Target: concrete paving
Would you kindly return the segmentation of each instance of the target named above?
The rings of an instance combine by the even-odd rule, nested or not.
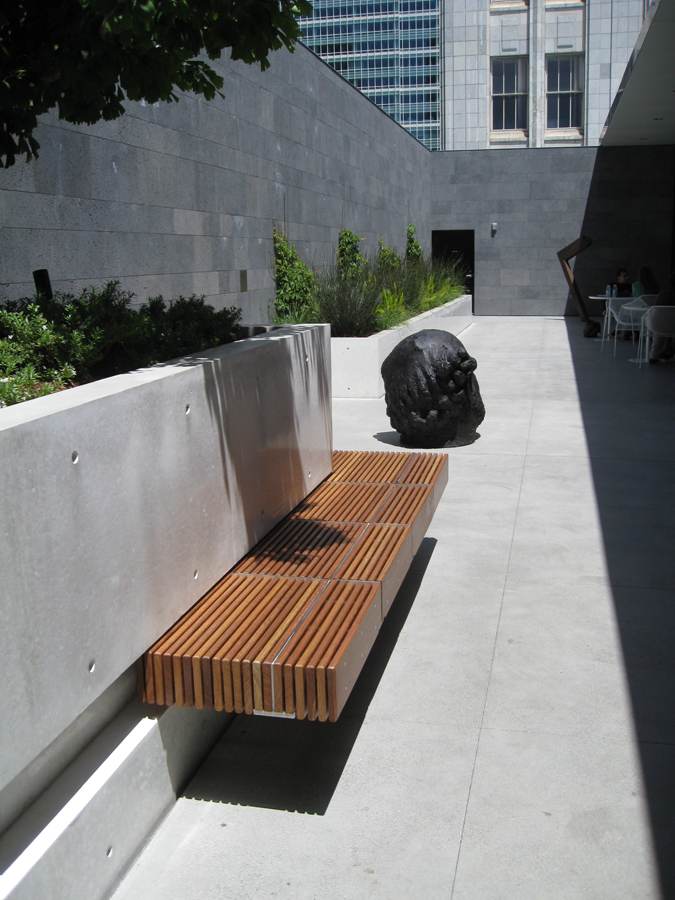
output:
[[[616,350],[582,338],[578,319],[532,318],[480,318],[460,337],[479,363],[477,374],[488,414],[473,446],[450,450],[450,481],[434,519],[340,721],[334,725],[237,716],[116,893],[115,900],[199,900],[232,898],[478,900],[675,898],[675,706],[675,554],[672,549],[675,520],[675,363],[639,368],[627,360],[636,351],[623,342]],[[390,449],[398,445],[381,401],[334,401],[335,449]]]

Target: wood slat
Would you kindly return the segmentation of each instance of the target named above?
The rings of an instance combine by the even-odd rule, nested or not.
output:
[[[334,454],[334,471],[327,481],[347,481],[363,483],[395,483],[409,464],[414,454],[407,452],[396,453],[380,451],[359,451],[351,453],[347,452]]]
[[[447,480],[448,460],[445,454],[340,451],[333,454],[333,474],[211,589],[143,655],[137,664],[138,695],[145,702],[249,713],[288,713],[300,718],[336,721],[340,714],[433,515]]]
[[[337,721],[379,632],[382,616],[380,609],[381,597],[381,587],[375,584],[376,591],[369,602],[364,601],[358,616],[355,617],[348,632],[343,635],[341,643],[331,651],[331,659],[322,661],[317,668],[317,681],[319,685],[324,684],[323,690],[327,696],[327,709],[328,717],[331,722]],[[322,689],[319,687],[319,720],[325,722],[325,713],[321,700]]]
[[[293,511],[290,518],[312,519],[339,522],[369,522],[389,496],[393,487],[388,484],[364,484],[356,482],[326,482],[315,491]]]
[[[321,521],[289,519],[263,541],[232,570],[239,573],[272,574],[294,577],[330,577],[335,569],[347,557],[367,525],[360,523],[328,522]]]

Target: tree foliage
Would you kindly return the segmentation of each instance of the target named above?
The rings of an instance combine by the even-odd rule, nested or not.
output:
[[[25,155],[27,162],[38,155],[39,145],[33,134],[38,116],[56,107],[60,118],[78,125],[119,118],[125,111],[124,100],[155,102],[178,100],[176,89],[193,92],[210,100],[219,92],[224,80],[202,59],[196,58],[204,51],[210,60],[217,59],[225,48],[231,48],[231,57],[268,68],[268,54],[284,45],[291,51],[300,33],[295,14],[309,15],[312,8],[308,0],[0,0],[0,167],[13,165],[17,156]]]
[[[407,230],[406,253],[406,260],[410,263],[422,262],[423,257],[423,252],[416,235],[416,229],[413,224],[409,224]]]
[[[347,229],[340,229],[339,234],[337,256],[337,266],[342,278],[358,277],[360,272],[361,265],[364,259],[359,250],[358,244],[364,239]]]

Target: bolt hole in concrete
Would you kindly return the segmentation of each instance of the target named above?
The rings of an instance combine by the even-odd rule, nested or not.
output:
[[[319,815],[324,815],[339,783],[364,719],[414,601],[436,545],[435,539],[425,538],[384,622],[339,720],[335,723],[323,723],[304,720],[239,715],[235,717],[183,794],[190,799]]]
[[[198,577],[198,570],[195,569],[194,571],[193,578],[195,581]]]
[[[185,414],[188,415],[189,415],[190,411],[190,406],[188,403],[185,408]]]
[[[89,663],[88,668],[88,673],[93,674],[95,670],[95,660],[91,660]]]
[[[113,848],[111,845],[107,850],[107,857],[109,858],[112,856],[113,852]]]
[[[71,455],[71,459],[73,464],[77,464],[79,459],[79,456],[77,451],[73,451]]]

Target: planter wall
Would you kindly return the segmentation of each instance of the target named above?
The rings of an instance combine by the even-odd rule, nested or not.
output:
[[[396,328],[363,338],[331,338],[332,371],[332,398],[379,398],[384,396],[384,386],[380,372],[383,361],[398,343],[410,334],[426,329],[439,329],[458,334],[470,324],[472,313],[472,296],[466,295],[440,307],[421,314]]]
[[[0,562],[1,580],[0,669],[3,688],[0,699],[0,789],[5,787],[131,666],[136,659],[223,574],[331,472],[330,351],[328,326],[297,326],[282,329],[184,359],[88,385],[0,411]]]

